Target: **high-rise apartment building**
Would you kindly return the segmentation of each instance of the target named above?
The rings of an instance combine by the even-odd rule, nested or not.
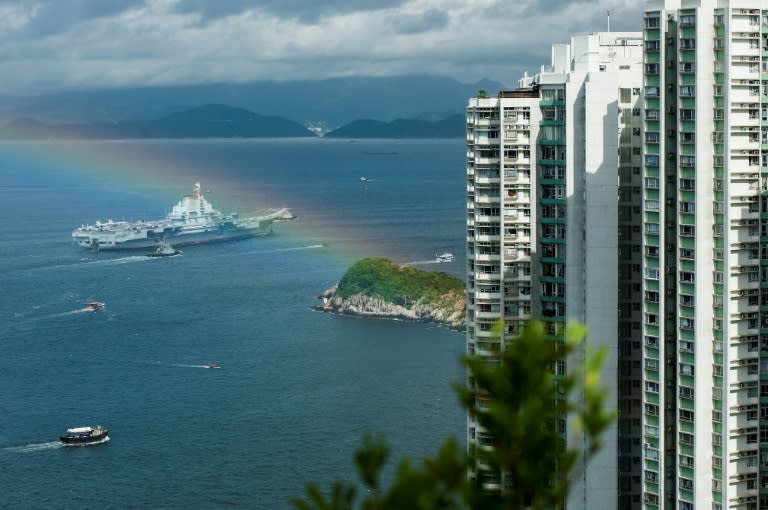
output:
[[[588,345],[609,349],[603,375],[612,387],[621,375],[640,404],[642,316],[639,297],[642,284],[641,269],[642,103],[643,42],[641,33],[600,33],[577,35],[569,43],[552,46],[552,62],[533,77],[523,77],[517,90],[500,92],[497,97],[472,97],[467,108],[467,219],[468,353],[482,355],[492,364],[504,343],[514,338],[531,315],[543,319],[551,341],[562,341],[563,328],[567,320],[580,320],[588,326]],[[641,430],[638,416],[634,429],[618,425],[605,434],[604,448],[572,486],[567,509],[624,508],[620,503],[619,452],[634,448],[639,463]],[[494,441],[469,416],[468,441],[470,448],[490,448]],[[478,475],[488,490],[503,490],[504,476],[479,470]],[[580,444],[577,435],[564,417],[557,426],[573,448]],[[632,474],[623,492],[629,502],[633,487],[639,502],[641,491],[639,478],[632,487]],[[618,387],[609,398],[610,405],[618,408]],[[564,375],[567,369],[565,360],[552,370]],[[501,339],[495,334],[494,325],[501,320],[503,327]],[[619,345],[627,345],[629,350],[619,352]],[[632,337],[636,338],[637,348],[633,351]]]
[[[768,2],[761,0],[649,0],[644,15],[643,286],[642,445],[642,509],[768,509],[768,264],[768,25]]]

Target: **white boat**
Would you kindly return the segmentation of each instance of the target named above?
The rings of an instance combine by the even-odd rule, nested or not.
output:
[[[151,221],[127,222],[110,220],[80,227],[72,231],[72,239],[81,247],[96,250],[109,250],[147,248],[155,247],[164,239],[176,246],[220,241],[265,235],[271,233],[273,221],[290,215],[290,211],[286,208],[268,210],[254,216],[240,217],[237,213],[223,214],[212,206],[201,193],[200,183],[196,183],[191,194],[183,197],[165,218]]]
[[[67,445],[75,445],[79,446],[97,444],[103,443],[109,441],[108,430],[100,425],[96,425],[95,427],[79,427],[67,429],[67,434],[60,436],[60,440]]]
[[[453,262],[455,259],[454,255],[448,252],[443,252],[445,253],[438,254],[436,257],[437,262],[442,263]]]
[[[87,312],[95,312],[101,310],[105,307],[105,304],[103,303],[91,300],[89,300],[85,303],[85,307],[82,309]]]

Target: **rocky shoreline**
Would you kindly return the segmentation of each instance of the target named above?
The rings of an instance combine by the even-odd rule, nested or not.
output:
[[[337,285],[321,293],[319,297],[323,303],[314,307],[318,311],[348,315],[388,319],[433,322],[442,324],[454,329],[463,331],[466,324],[466,298],[464,292],[451,291],[429,301],[420,299],[409,305],[405,306],[389,302],[379,297],[360,293],[344,298],[337,294]]]

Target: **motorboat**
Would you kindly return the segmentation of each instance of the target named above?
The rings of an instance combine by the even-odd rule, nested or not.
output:
[[[219,364],[214,363],[210,363],[212,364],[207,365],[207,368],[212,369],[217,369],[221,368]]]
[[[60,436],[60,440],[67,445],[88,445],[104,443],[104,442],[109,441],[108,430],[99,424],[94,427],[85,427],[69,428],[65,435]]]
[[[436,257],[437,262],[441,263],[452,262],[456,259],[455,258],[453,254],[448,252],[443,252],[445,253],[438,254]]]
[[[103,303],[91,300],[89,300],[85,303],[85,307],[82,309],[87,312],[95,312],[101,310],[105,307],[105,304]]]

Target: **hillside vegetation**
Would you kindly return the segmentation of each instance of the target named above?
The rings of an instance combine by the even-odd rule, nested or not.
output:
[[[345,299],[357,294],[381,298],[386,301],[403,306],[407,306],[419,301],[430,302],[451,292],[464,292],[465,285],[463,281],[449,274],[442,272],[425,271],[411,267],[398,265],[385,258],[365,258],[352,265],[340,281],[335,294]]]

